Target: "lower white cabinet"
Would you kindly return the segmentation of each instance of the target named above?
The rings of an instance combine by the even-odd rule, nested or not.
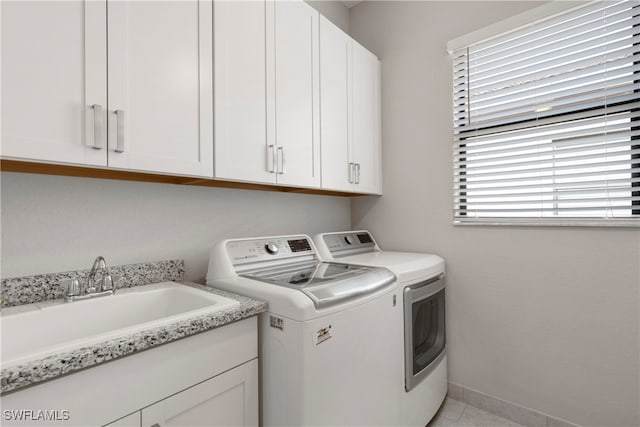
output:
[[[258,424],[258,363],[255,359],[238,367],[189,388],[141,410],[106,425],[110,427],[157,427],[234,426],[252,426]]]
[[[143,351],[29,387],[2,395],[2,414],[30,410],[55,411],[66,416],[43,424],[28,418],[3,417],[2,426],[52,425],[59,426],[159,427],[178,426],[258,426],[258,406],[257,317],[251,317],[228,325]]]

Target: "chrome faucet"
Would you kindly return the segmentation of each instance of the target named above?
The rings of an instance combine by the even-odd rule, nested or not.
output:
[[[105,260],[102,256],[98,256],[95,260],[88,276],[87,284],[86,289],[86,293],[93,293],[98,291],[102,291],[104,286],[104,279],[109,276],[108,273]],[[102,271],[103,284],[102,282],[97,288],[95,279],[96,274],[101,271]]]
[[[64,291],[64,297],[65,301],[70,302],[78,300],[82,300],[95,297],[115,294],[115,288],[113,276],[108,271],[104,257],[98,256],[95,260],[87,278],[85,286],[81,286],[78,279],[71,279],[63,280],[61,284]],[[96,282],[96,276],[99,272],[103,273],[100,281]]]

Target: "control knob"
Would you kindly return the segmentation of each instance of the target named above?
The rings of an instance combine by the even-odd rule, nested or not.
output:
[[[275,242],[270,241],[265,244],[265,249],[267,253],[274,255],[278,252],[279,249]]]
[[[353,240],[351,236],[345,236],[344,238],[345,242],[349,245],[352,245],[353,244]]]

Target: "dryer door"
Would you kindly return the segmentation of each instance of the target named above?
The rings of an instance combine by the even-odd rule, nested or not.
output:
[[[429,374],[446,353],[444,277],[442,274],[436,277],[414,285],[406,287],[404,291],[405,355],[405,386],[406,392],[410,390]]]

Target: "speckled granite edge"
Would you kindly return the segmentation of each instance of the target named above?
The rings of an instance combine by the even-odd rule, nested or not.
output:
[[[202,315],[180,321],[175,323],[98,343],[71,351],[53,355],[37,360],[1,370],[1,390],[2,394],[45,381],[89,367],[161,345],[192,335],[229,324],[261,313],[266,311],[267,304],[261,301],[195,283],[182,282],[182,284],[236,300],[240,303],[238,307],[208,315]]]
[[[39,302],[56,299],[63,297],[63,291],[60,285],[61,281],[67,279],[78,279],[81,283],[85,283],[90,270],[80,270],[3,279],[0,284],[1,308]],[[109,273],[113,275],[116,288],[137,286],[166,281],[181,281],[184,277],[184,261],[180,259],[113,266],[108,266]]]

